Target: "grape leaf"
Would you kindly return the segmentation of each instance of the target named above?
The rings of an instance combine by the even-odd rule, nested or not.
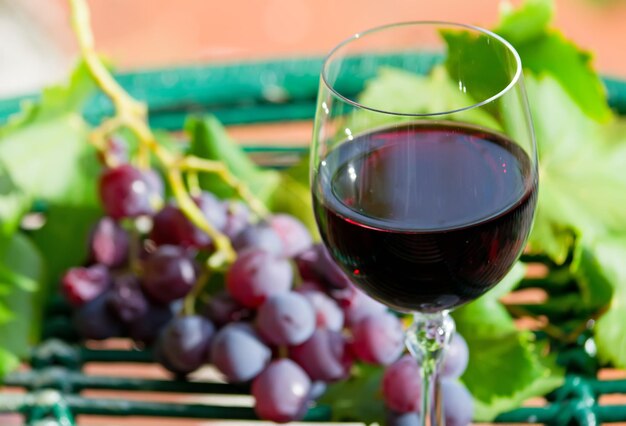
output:
[[[43,260],[37,249],[28,238],[16,232],[9,243],[9,247],[0,259],[0,308],[3,312],[0,316],[0,352],[4,351],[25,358],[29,353],[30,345],[38,338],[43,308],[42,304],[41,283],[43,279]],[[7,366],[0,366],[0,371],[4,370]]]
[[[274,170],[264,170],[257,166],[237,144],[232,141],[219,121],[213,115],[202,118],[192,117],[187,121],[186,128],[191,140],[189,153],[205,158],[224,162],[231,172],[249,186],[252,192],[265,203],[270,210],[288,213],[300,219],[314,235],[318,235],[311,207],[311,198],[308,184],[303,184],[294,178],[288,173],[280,173]],[[200,178],[200,183],[203,188],[211,191],[223,197],[229,197],[233,195],[232,189],[228,186],[217,176],[213,174],[202,174]]]
[[[28,199],[17,186],[3,164],[0,161],[0,256],[3,253],[12,236],[18,228],[21,219],[23,215],[28,208]]]
[[[81,61],[75,67],[70,77],[67,85],[55,85],[43,89],[38,99],[26,101],[22,106],[22,110],[10,117],[0,130],[0,139],[13,132],[22,130],[31,123],[41,123],[49,120],[53,120],[70,112],[80,112],[96,88],[96,84],[89,72],[85,63]]]
[[[562,372],[549,360],[544,359],[539,352],[532,333],[518,330],[512,318],[498,299],[517,285],[525,275],[525,269],[519,262],[506,277],[493,289],[479,299],[454,312],[458,332],[465,338],[470,348],[470,359],[462,380],[475,398],[475,419],[481,421],[491,421],[500,413],[517,407],[524,401],[530,397],[544,394],[560,385],[563,380]],[[504,376],[508,380],[500,380]]]
[[[600,302],[610,300],[607,311],[597,320],[594,330],[599,359],[604,362],[610,362],[618,368],[626,368],[626,333],[624,333],[624,324],[626,324],[626,262],[626,234],[622,233],[596,238],[593,242],[585,241],[585,250],[588,255],[593,257],[593,261],[579,264],[577,269],[583,273],[594,278],[586,283],[587,293],[593,293],[586,297],[601,298]],[[599,290],[603,292],[600,296],[592,294]],[[600,285],[604,286],[599,289]]]
[[[500,22],[494,31],[502,36],[510,42],[516,45],[530,42],[545,35],[545,32],[552,19],[554,12],[554,4],[553,0],[527,0],[518,8],[514,8],[510,2],[506,1],[501,3],[501,9]]]
[[[384,424],[384,404],[381,392],[381,382],[384,368],[377,366],[359,364],[350,378],[330,385],[318,402],[331,406],[332,421],[343,422],[350,421],[368,424]]]
[[[7,374],[19,367],[19,358],[14,354],[0,347],[0,383],[2,382],[2,378]]]
[[[544,252],[549,255],[558,263],[562,263],[572,248],[577,235],[593,240],[597,236],[622,231],[626,222],[626,176],[621,172],[626,165],[626,144],[614,143],[602,136],[609,131],[585,115],[555,79],[547,74],[536,77],[527,75],[527,86],[538,146],[540,175],[540,187],[535,226],[530,239],[530,246],[533,251]]]
[[[254,194],[262,200],[266,201],[279,184],[279,177],[278,172],[260,169],[227,134],[225,129],[219,121],[213,116],[204,117],[190,117],[185,124],[185,128],[190,138],[190,144],[189,153],[207,159],[221,161],[226,165],[233,174],[246,183]],[[221,197],[233,197],[233,189],[215,174],[201,174],[200,179],[201,187],[214,193]]]
[[[510,41],[514,46],[520,55],[524,68],[538,74],[548,73],[557,80],[574,101],[586,115],[596,120],[604,122],[611,120],[612,114],[606,100],[606,92],[600,78],[593,68],[590,54],[582,50],[556,30],[548,28],[555,8],[552,0],[527,0],[517,9],[504,6],[500,24],[494,30]],[[473,62],[473,66],[484,67],[489,65],[480,59]]]

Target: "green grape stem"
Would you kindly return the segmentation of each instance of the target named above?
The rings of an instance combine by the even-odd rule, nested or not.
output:
[[[189,173],[192,182],[197,182],[197,173],[214,173],[235,190],[239,197],[249,204],[252,210],[261,217],[267,216],[268,211],[264,204],[254,196],[248,187],[228,170],[223,163],[191,156],[181,157],[170,152],[158,143],[147,123],[147,108],[145,104],[131,97],[119,84],[103,64],[95,51],[93,34],[90,25],[90,14],[85,0],[70,0],[71,20],[82,56],[92,77],[105,95],[111,99],[115,108],[115,115],[103,121],[90,135],[91,142],[102,152],[107,165],[114,166],[114,161],[107,153],[106,138],[120,128],[126,127],[136,135],[139,141],[139,149],[137,163],[140,168],[150,167],[150,153],[165,167],[166,178],[173,192],[179,207],[192,223],[209,235],[215,244],[215,251],[208,259],[209,268],[220,268],[233,262],[236,258],[236,253],[227,237],[208,222],[192,198],[183,178],[183,173]]]

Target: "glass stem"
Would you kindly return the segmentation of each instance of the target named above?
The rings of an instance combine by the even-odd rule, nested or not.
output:
[[[443,409],[440,395],[438,375],[445,351],[454,333],[455,328],[454,321],[447,310],[435,313],[414,313],[413,323],[406,333],[406,344],[409,350],[418,363],[422,380],[421,405],[420,417],[422,426],[444,426]]]

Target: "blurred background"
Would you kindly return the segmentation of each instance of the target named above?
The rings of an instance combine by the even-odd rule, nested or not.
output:
[[[325,53],[341,40],[358,31],[389,22],[427,19],[456,21],[490,27],[496,21],[502,0],[229,0],[225,2],[208,0],[89,0],[98,51],[110,58],[119,70],[161,67],[180,64],[213,63],[275,57],[299,56]],[[0,97],[8,97],[34,91],[42,86],[63,78],[74,63],[76,48],[69,22],[67,0],[0,0]],[[626,77],[626,37],[623,32],[626,21],[626,0],[557,0],[557,18],[555,23],[567,36],[594,53],[596,67],[604,74]]]

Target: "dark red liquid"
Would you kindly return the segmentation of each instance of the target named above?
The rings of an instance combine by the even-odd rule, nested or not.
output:
[[[504,137],[479,128],[450,123],[429,122],[384,129],[346,141],[330,152],[321,163],[313,185],[315,214],[323,239],[334,257],[357,285],[373,297],[398,310],[431,312],[455,307],[477,298],[499,282],[510,269],[522,250],[531,227],[536,200],[537,177],[528,155],[518,145]]]

